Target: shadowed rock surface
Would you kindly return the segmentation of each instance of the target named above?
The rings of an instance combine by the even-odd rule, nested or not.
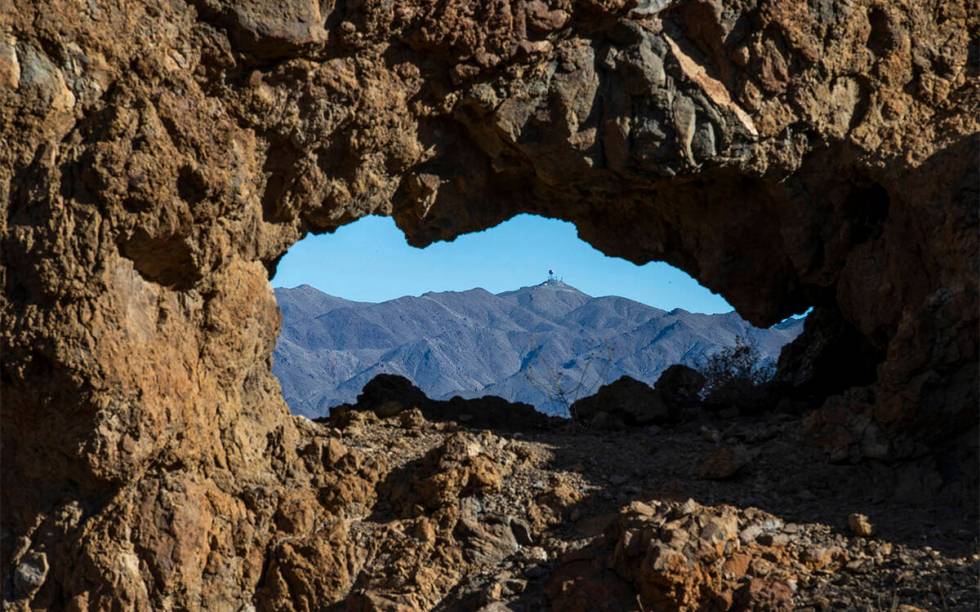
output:
[[[582,398],[571,405],[570,414],[575,421],[586,426],[601,429],[620,429],[627,427],[658,425],[672,423],[691,416],[688,412],[699,403],[699,393],[706,379],[697,371],[687,366],[675,364],[665,370],[653,387],[624,375],[610,384],[600,387],[594,395]]]
[[[624,375],[652,384],[672,364],[698,365],[711,353],[734,344],[738,336],[753,344],[765,362],[775,362],[782,347],[801,332],[804,321],[794,317],[769,329],[756,329],[734,313],[707,315],[676,309],[669,312],[616,296],[591,297],[558,280],[495,295],[481,289],[458,292],[427,293],[418,297],[404,297],[378,304],[356,303],[329,296],[309,286],[274,290],[284,319],[273,357],[273,368],[292,412],[313,418],[326,414],[331,406],[352,401],[361,388],[381,372],[406,376],[433,398],[496,396],[533,405],[545,413],[568,416],[569,404]]]
[[[659,393],[649,385],[626,376],[600,388],[595,395],[580,399],[572,405],[571,412],[575,420],[598,428],[619,429],[629,426],[641,426],[667,423],[671,416],[668,407]]]
[[[389,374],[380,374],[367,383],[355,404],[342,404],[334,408],[328,417],[320,418],[317,422],[330,424],[347,423],[352,418],[350,412],[369,411],[382,418],[393,417],[411,410],[418,410],[426,420],[437,422],[460,422],[469,427],[507,431],[529,431],[550,429],[564,421],[559,418],[546,416],[528,404],[508,402],[502,398],[491,396],[469,399],[454,397],[448,400],[432,400],[406,378]]]
[[[0,196],[2,204],[2,537],[3,598],[19,608],[301,609],[344,600],[356,583],[362,607],[389,607],[366,587],[386,577],[418,574],[432,548],[420,548],[415,536],[438,542],[425,524],[364,534],[384,550],[365,567],[342,509],[365,510],[385,469],[370,453],[341,453],[316,424],[290,415],[269,365],[280,319],[267,278],[284,252],[307,232],[326,232],[368,213],[392,215],[415,246],[491,226],[521,211],[567,219],[601,251],[637,262],[665,259],[720,293],[750,322],[764,327],[813,305],[815,315],[785,368],[812,408],[810,435],[847,460],[893,461],[936,451],[940,480],[968,479],[974,466],[977,415],[977,146],[976,12],[967,0],[654,2],[624,0],[331,2],[232,0],[44,1],[0,4]],[[804,383],[825,350],[847,356],[831,398]],[[437,603],[456,583],[456,574],[433,572],[405,605]]]

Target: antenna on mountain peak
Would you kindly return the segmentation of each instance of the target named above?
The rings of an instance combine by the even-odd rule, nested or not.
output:
[[[556,282],[556,278],[554,273],[553,270],[549,269],[548,272],[548,283],[552,283]]]

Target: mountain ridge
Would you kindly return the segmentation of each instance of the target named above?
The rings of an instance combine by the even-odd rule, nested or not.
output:
[[[287,402],[294,413],[314,418],[328,413],[330,406],[353,400],[364,385],[377,374],[392,373],[408,377],[432,398],[447,399],[455,395],[470,398],[488,394],[528,403],[549,414],[563,414],[570,402],[625,374],[652,384],[663,370],[674,363],[695,365],[713,351],[734,344],[735,336],[744,336],[756,344],[763,359],[774,360],[782,346],[802,330],[802,319],[788,320],[767,330],[752,327],[734,312],[708,315],[677,308],[668,311],[618,296],[594,297],[558,280],[494,294],[480,287],[462,291],[431,292],[379,302],[359,302],[333,296],[308,285],[274,289],[284,320],[274,353],[273,370],[280,381]]]

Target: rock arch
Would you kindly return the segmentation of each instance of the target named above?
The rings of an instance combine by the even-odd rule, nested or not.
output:
[[[721,293],[748,319],[763,325],[813,305],[821,314],[784,360],[782,379],[813,402],[823,401],[826,388],[810,385],[822,354],[857,355],[862,391],[836,396],[814,419],[814,432],[837,453],[888,457],[918,452],[977,422],[977,99],[975,66],[969,66],[969,32],[977,26],[965,2],[851,2],[516,0],[381,3],[241,0],[145,1],[112,4],[47,2],[2,11],[0,26],[0,192],[3,196],[3,550],[4,569],[43,567],[42,580],[4,584],[5,597],[42,606],[235,607],[249,603],[283,537],[309,535],[308,513],[325,507],[317,492],[344,475],[319,462],[322,442],[310,425],[288,415],[268,365],[279,317],[266,279],[278,258],[306,232],[326,232],[368,213],[391,214],[416,246],[491,226],[520,211],[575,221],[583,238],[607,253],[639,262],[666,259]],[[349,575],[310,587],[327,599]]]

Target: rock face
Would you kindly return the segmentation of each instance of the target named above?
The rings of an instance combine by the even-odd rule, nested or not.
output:
[[[336,495],[370,482],[370,465],[360,460],[337,470],[316,450],[314,424],[289,416],[269,366],[279,318],[267,278],[279,256],[306,232],[325,232],[368,213],[392,215],[416,246],[490,226],[522,210],[575,221],[583,238],[612,256],[672,262],[722,294],[751,322],[764,326],[812,306],[870,347],[848,371],[874,373],[855,404],[841,398],[835,418],[813,420],[880,443],[851,445],[887,459],[948,442],[977,423],[977,90],[970,40],[977,18],[968,1],[664,2],[605,0],[356,3],[244,0],[73,2],[2,4],[0,15],[0,199],[2,203],[2,561],[6,600],[41,608],[240,609],[261,601],[285,608],[310,563],[326,562],[347,544],[342,523],[322,520]],[[296,594],[320,602],[350,578],[339,569]],[[813,328],[798,341],[804,346],[821,332]]]

